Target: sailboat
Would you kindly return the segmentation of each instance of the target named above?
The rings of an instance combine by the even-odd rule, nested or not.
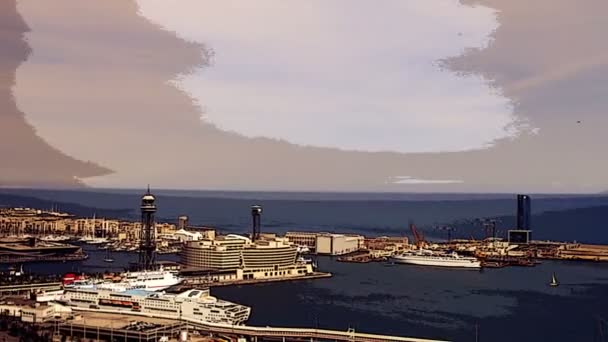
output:
[[[111,249],[109,248],[105,251],[107,252],[106,255],[106,259],[105,257],[104,262],[110,263],[114,262],[114,260],[111,255]]]
[[[559,284],[555,275],[555,273],[552,274],[552,279],[550,283],[549,282],[549,286],[555,287],[559,285]]]

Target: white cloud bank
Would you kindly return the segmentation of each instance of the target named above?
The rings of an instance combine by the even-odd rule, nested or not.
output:
[[[310,0],[306,1],[274,0],[241,1],[231,0],[183,0],[169,4],[166,0],[139,0],[141,14],[188,39],[203,42],[216,51],[214,65],[183,77],[178,84],[196,98],[206,110],[204,118],[222,129],[251,137],[270,137],[298,144],[356,150],[409,152],[452,151],[483,147],[494,140],[516,133],[507,129],[514,119],[509,101],[489,88],[482,79],[472,76],[460,77],[437,67],[437,60],[462,53],[465,48],[484,47],[497,24],[494,12],[489,8],[461,6],[457,0],[365,0]]]

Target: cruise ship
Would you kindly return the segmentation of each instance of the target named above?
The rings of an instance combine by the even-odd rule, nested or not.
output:
[[[122,283],[126,283],[129,288],[134,289],[140,289],[148,291],[160,291],[180,283],[183,279],[179,277],[178,272],[165,270],[161,269],[157,271],[149,271],[127,272],[122,275],[123,277]]]
[[[64,291],[60,289],[58,290],[45,290],[39,291],[35,293],[35,298],[37,302],[45,302],[56,301],[61,299],[64,293]]]
[[[222,300],[212,296],[208,289],[200,290],[189,290],[179,294],[169,294],[136,290],[131,290],[124,292],[115,292],[107,290],[75,289],[66,289],[60,301],[75,310],[86,310],[113,313],[122,313],[174,319],[184,319],[204,323],[210,323],[234,325],[244,324],[250,316],[251,308],[246,306]]]
[[[427,250],[419,250],[417,251],[394,256],[390,259],[395,263],[428,266],[463,268],[474,268],[478,269],[481,268],[481,263],[477,258],[471,257],[464,257],[459,255],[455,252],[449,253],[438,253]]]
[[[116,291],[124,291],[138,289],[148,291],[161,291],[178,284],[183,280],[176,271],[169,271],[161,269],[157,271],[148,271],[126,272],[121,275],[122,279],[120,282],[110,282],[94,279],[78,279],[68,284],[64,283],[64,287],[68,288],[85,289],[102,289]]]

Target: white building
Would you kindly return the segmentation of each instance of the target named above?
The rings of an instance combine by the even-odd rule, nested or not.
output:
[[[179,229],[173,234],[176,238],[177,239],[183,242],[188,241],[197,241],[201,239],[203,235],[199,232],[191,232],[184,229]]]
[[[59,316],[68,314],[72,311],[69,307],[65,307],[59,304],[43,304],[28,300],[16,299],[12,301],[0,301],[0,312],[2,315],[20,318],[23,322],[34,323],[42,323],[53,319]]]
[[[364,237],[360,235],[329,234],[321,234],[317,235],[315,248],[317,254],[334,255],[342,255],[354,252],[358,250],[363,246]]]
[[[297,247],[289,242],[287,238],[271,238],[259,240],[254,242],[244,236],[230,235],[218,237],[214,240],[204,240],[187,242],[182,250],[181,263],[186,267],[216,270],[227,276],[232,270],[237,280],[266,279],[292,277],[300,276],[312,273],[313,269],[311,264],[297,260]]]

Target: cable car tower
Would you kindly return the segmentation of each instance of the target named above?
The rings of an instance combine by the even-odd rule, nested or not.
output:
[[[156,251],[155,216],[157,210],[155,202],[155,198],[151,193],[148,185],[148,189],[142,198],[141,205],[141,224],[139,258],[139,262],[138,266],[140,270],[151,270],[155,268],[156,261],[155,258]]]

